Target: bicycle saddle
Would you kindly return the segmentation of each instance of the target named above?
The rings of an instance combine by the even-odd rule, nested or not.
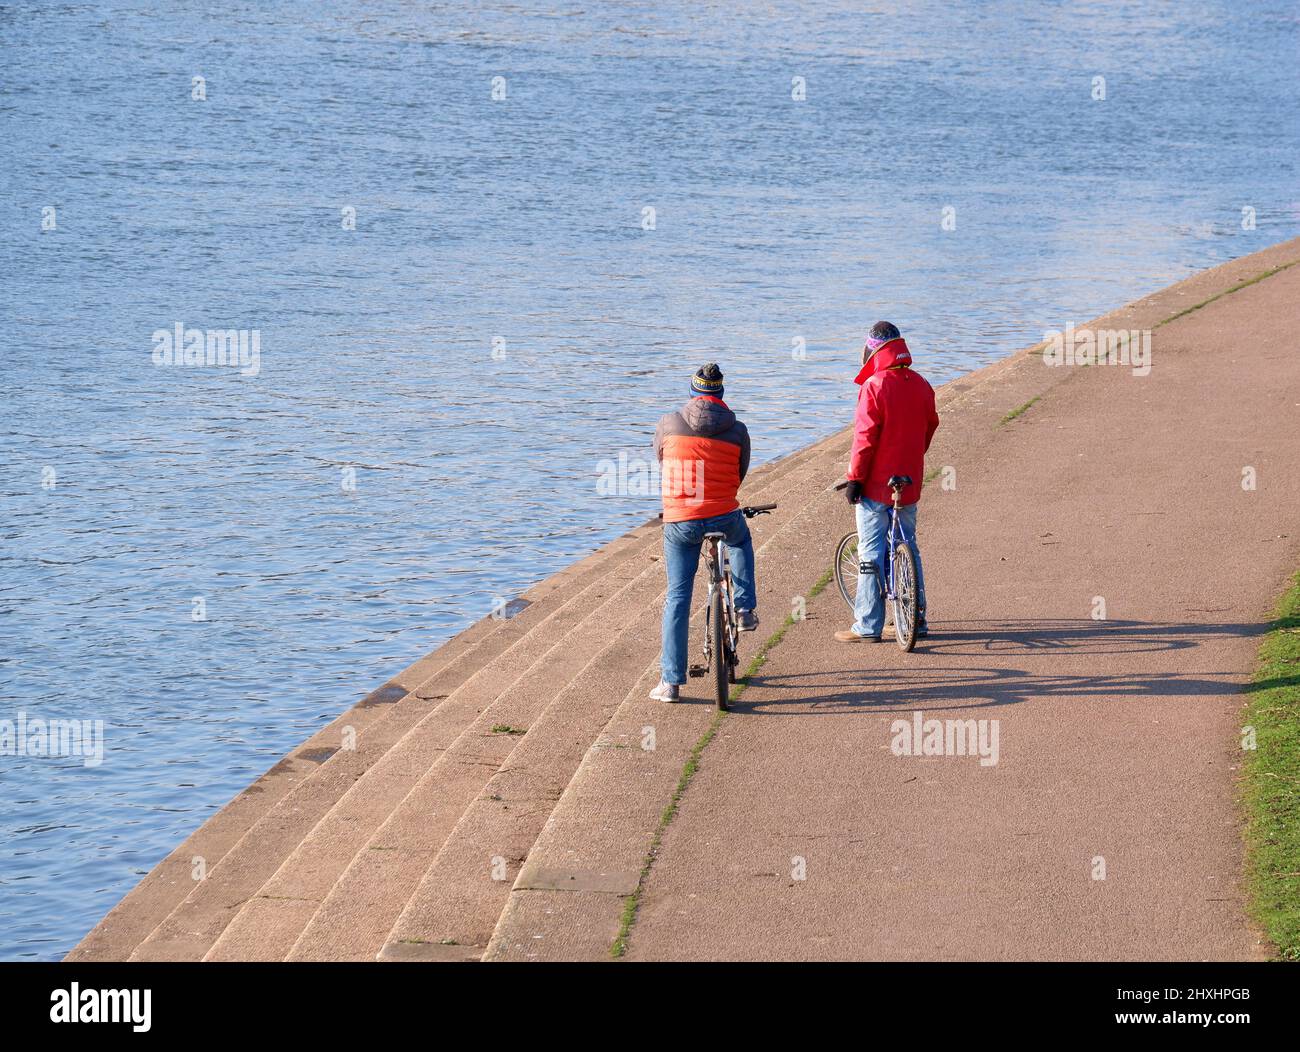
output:
[[[704,535],[704,540],[717,539],[725,539],[725,532],[709,532]]]
[[[902,475],[896,475],[890,477],[887,484],[891,490],[897,490],[912,484],[912,480],[910,476]]]

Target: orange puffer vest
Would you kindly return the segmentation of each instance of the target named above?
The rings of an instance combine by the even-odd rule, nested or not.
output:
[[[661,470],[661,491],[665,523],[710,518],[738,509],[736,493],[748,470],[750,457],[750,441],[747,429],[721,399],[709,396],[691,398],[678,412],[665,415],[657,425],[654,443]]]

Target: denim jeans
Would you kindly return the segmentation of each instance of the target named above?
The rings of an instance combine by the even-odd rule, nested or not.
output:
[[[887,544],[892,505],[874,501],[864,496],[855,507],[859,541],[859,564],[869,564],[871,573],[859,574],[855,605],[855,621],[851,630],[862,636],[880,636],[883,632],[885,613],[883,589],[887,571]],[[899,522],[908,539],[916,564],[919,609],[924,612],[926,605],[924,580],[919,549],[915,536],[917,505],[913,504],[899,508]],[[925,624],[925,616],[919,616],[920,626]]]
[[[724,534],[733,582],[734,603],[737,610],[755,610],[754,555],[749,527],[742,513],[737,511],[710,518],[666,523],[663,527],[665,563],[668,581],[662,624],[662,646],[661,665],[663,682],[680,685],[686,683],[688,628],[694,581],[705,533],[720,532]]]

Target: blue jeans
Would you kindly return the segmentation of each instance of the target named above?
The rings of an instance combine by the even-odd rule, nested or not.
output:
[[[662,624],[662,646],[661,665],[663,682],[680,685],[686,683],[688,626],[694,582],[705,533],[720,532],[724,534],[733,582],[734,603],[737,610],[755,610],[754,555],[749,527],[742,513],[737,511],[710,518],[667,523],[663,527],[665,563],[668,581]]]
[[[892,505],[874,501],[864,496],[855,507],[859,541],[859,564],[868,564],[870,573],[859,573],[855,605],[855,621],[851,630],[862,636],[881,636],[883,631],[885,615],[883,591],[887,570],[887,545]],[[899,508],[899,522],[908,539],[916,563],[919,610],[924,612],[926,607],[924,577],[915,533],[918,505],[912,504]],[[918,618],[920,627],[926,625],[923,612]]]

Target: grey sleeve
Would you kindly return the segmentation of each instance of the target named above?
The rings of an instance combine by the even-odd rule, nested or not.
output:
[[[662,447],[664,436],[664,426],[666,418],[661,417],[656,425],[653,440],[653,446],[657,461],[662,461]]]

